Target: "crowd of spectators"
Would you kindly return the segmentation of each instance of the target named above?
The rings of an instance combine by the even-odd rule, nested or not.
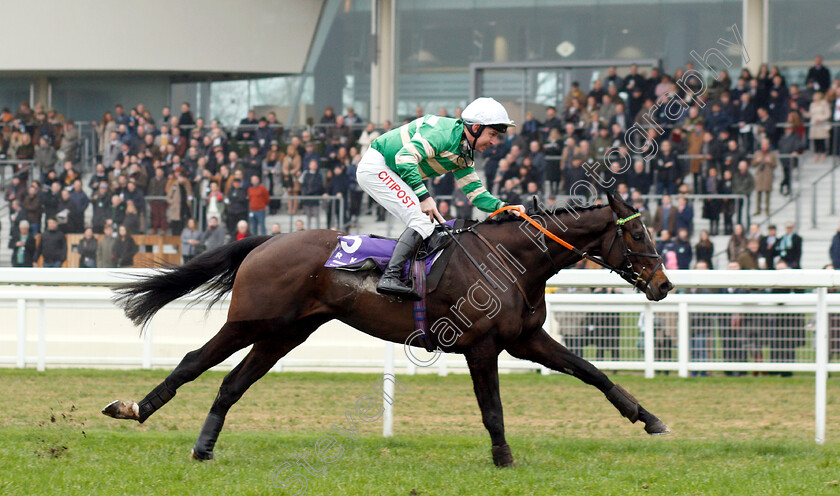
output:
[[[645,75],[634,65],[623,78],[611,67],[603,79],[593,81],[587,90],[574,82],[559,108],[548,107],[541,121],[529,112],[517,132],[510,128],[506,141],[484,152],[486,181],[500,197],[516,202],[535,193],[551,201],[564,196],[586,195],[614,188],[645,215],[647,225],[653,226],[655,239],[676,257],[670,265],[686,268],[703,259],[695,255],[712,251],[710,236],[733,234],[737,224],[745,224],[748,208],[754,216],[769,216],[771,194],[791,195],[791,178],[801,155],[812,148],[817,164],[840,151],[840,132],[832,123],[840,122],[840,78],[833,81],[821,58],[817,56],[804,81],[789,84],[778,68],[762,65],[756,75],[744,68],[734,82],[725,69],[706,82],[693,76],[695,68],[691,62],[667,75],[655,68]],[[699,236],[703,249],[690,249],[698,219],[707,219],[709,228]],[[742,196],[706,199],[694,202],[688,198],[692,194]],[[695,213],[694,205],[703,207]]]
[[[769,214],[771,193],[790,194],[790,177],[798,156],[812,145],[818,162],[840,145],[830,121],[840,121],[840,79],[834,81],[818,56],[805,81],[790,85],[776,67],[763,66],[755,76],[744,68],[734,82],[725,69],[705,83],[694,76],[691,62],[667,75],[655,67],[645,74],[635,66],[622,78],[613,67],[586,89],[574,82],[560,108],[548,107],[541,121],[529,112],[518,128],[510,128],[501,143],[482,153],[487,188],[508,203],[519,203],[535,194],[550,202],[568,195],[614,188],[642,212],[665,253],[674,253],[672,264],[682,268],[702,260],[711,264],[711,237],[720,234],[732,235],[746,220],[740,199],[705,199],[700,214],[710,225],[692,249],[696,213],[686,194],[743,194],[756,215]],[[96,122],[96,167],[83,178],[79,165],[79,133],[74,122],[53,110],[22,103],[15,114],[5,108],[0,115],[0,158],[32,159],[41,175],[19,174],[6,189],[15,246],[44,232],[47,238],[90,230],[97,239],[110,227],[116,240],[123,228],[129,236],[141,233],[181,235],[185,261],[212,246],[249,234],[266,234],[266,215],[284,208],[287,213],[305,215],[307,228],[351,226],[362,212],[366,200],[355,179],[356,164],[371,142],[393,125],[364,123],[351,107],[342,115],[327,107],[318,121],[297,133],[286,133],[273,112],[259,118],[253,110],[232,130],[214,120],[207,123],[184,102],[177,116],[167,106],[156,116],[141,103],[127,110],[119,104]],[[472,217],[473,208],[448,174],[427,182],[445,217]],[[369,200],[365,204],[383,221],[386,214]],[[642,126],[645,136],[628,133],[636,125]],[[28,258],[16,250],[15,259],[26,265]],[[344,203],[344,218],[340,218],[337,197]],[[89,250],[84,259],[101,266]],[[321,226],[321,209],[326,209],[326,226]],[[32,253],[36,258],[45,252],[38,246]],[[26,220],[26,235],[19,227]],[[644,196],[662,195],[653,201]]]

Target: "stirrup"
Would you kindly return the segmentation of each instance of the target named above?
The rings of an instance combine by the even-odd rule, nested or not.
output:
[[[416,301],[422,299],[422,296],[415,291],[413,285],[404,284],[401,280],[393,277],[383,275],[377,284],[376,288],[378,293]]]

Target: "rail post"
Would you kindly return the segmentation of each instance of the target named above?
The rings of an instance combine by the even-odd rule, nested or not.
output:
[[[152,365],[152,353],[153,339],[154,319],[148,323],[143,330],[143,356],[142,369],[151,369]]]
[[[447,354],[442,352],[438,361],[438,375],[442,377],[446,377],[448,375],[448,371]]]
[[[654,350],[654,314],[651,303],[647,303],[645,306],[644,314],[644,352],[645,374],[646,379],[655,377],[654,362],[655,355]]]
[[[826,395],[828,355],[828,336],[827,293],[827,287],[817,288],[816,329],[815,343],[816,357],[815,388],[815,443],[822,445],[825,441],[826,409]]]
[[[553,317],[551,306],[550,302],[546,302],[546,318],[543,324],[543,329],[546,334],[550,336],[551,334],[551,326],[550,321]],[[540,365],[540,375],[550,375],[551,371],[549,368],[543,365]]]
[[[45,371],[46,363],[46,301],[42,298],[39,302],[39,325],[38,332],[37,355],[37,371]]]
[[[689,376],[688,364],[689,362],[690,339],[689,324],[688,303],[682,302],[678,306],[678,326],[677,330],[678,364],[678,376],[684,378]]]
[[[383,415],[383,437],[389,437],[393,436],[393,412],[394,386],[394,381],[388,380],[383,380],[383,406],[384,410]],[[387,342],[385,348],[385,359],[384,376],[394,376],[394,343]]]
[[[17,299],[17,318],[18,322],[17,337],[17,349],[16,364],[17,368],[25,368],[26,360],[26,300],[21,298]]]

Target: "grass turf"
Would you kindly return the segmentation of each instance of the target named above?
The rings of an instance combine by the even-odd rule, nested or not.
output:
[[[829,380],[828,443],[822,447],[813,443],[813,376],[679,379],[671,376],[648,380],[631,374],[612,377],[673,428],[671,436],[651,437],[619,416],[598,391],[567,376],[526,374],[502,375],[501,382],[508,437],[517,465],[513,469],[497,470],[490,460],[488,436],[482,425],[468,376],[400,376],[395,413],[395,438],[381,438],[381,422],[360,422],[354,408],[357,398],[374,393],[375,374],[272,373],[256,384],[230,412],[212,463],[193,463],[187,456],[224,374],[211,372],[181,389],[175,399],[143,425],[106,418],[98,410],[112,399],[139,399],[167,375],[165,371],[31,370],[1,369],[0,397],[5,398],[0,423],[0,494],[24,495],[103,494],[310,494],[433,495],[458,494],[840,494],[840,444],[830,440],[838,435],[838,379]],[[314,459],[317,441],[330,434],[341,444],[328,453],[337,459],[328,465]],[[331,429],[332,425],[352,430],[348,415],[359,431],[357,440]],[[314,476],[296,463],[296,457],[308,451]],[[297,473],[299,481],[277,487]]]

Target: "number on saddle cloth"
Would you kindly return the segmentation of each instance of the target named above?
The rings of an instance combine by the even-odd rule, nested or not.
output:
[[[382,271],[387,266],[396,244],[396,240],[372,235],[347,235],[338,237],[338,244],[324,265],[326,267],[352,271],[368,271],[378,266]],[[430,238],[426,240],[418,251],[417,259],[425,261],[426,275],[430,272],[432,266],[451,239],[439,226]],[[409,260],[404,270],[404,276],[408,274]],[[450,221],[446,223],[451,227],[456,221]]]

